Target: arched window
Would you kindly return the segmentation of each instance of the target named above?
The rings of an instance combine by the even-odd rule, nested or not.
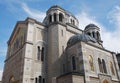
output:
[[[72,23],[72,18],[71,20],[71,25]]]
[[[76,70],[76,63],[74,55],[72,58],[72,66],[73,70]]]
[[[62,22],[63,22],[63,14],[61,12],[59,15],[59,21]]]
[[[63,36],[63,30],[61,30],[61,36]]]
[[[102,60],[103,72],[106,73],[107,73],[106,66],[104,59],[102,59]]]
[[[95,32],[92,32],[93,38],[95,38]]]
[[[36,76],[35,80],[35,83],[38,83],[38,78]]]
[[[93,59],[91,55],[88,56],[90,67],[91,71],[94,71],[94,68]]]
[[[75,21],[73,19],[73,25],[75,25]]]
[[[96,32],[97,36],[97,39],[100,40],[100,35],[98,31]]]
[[[43,78],[43,83],[45,83],[45,78]]]
[[[105,83],[109,83],[106,79],[102,82]]]
[[[91,33],[90,32],[86,33],[90,36],[91,36]]]
[[[41,56],[41,61],[44,61],[44,47],[42,47]]]
[[[52,20],[52,15],[49,15],[49,21],[51,24]]]
[[[42,81],[42,76],[39,76],[39,83],[43,82]]]
[[[37,49],[38,49],[37,56],[37,60],[40,60],[40,46],[38,46]]]
[[[98,63],[100,72],[104,72],[102,70],[102,65],[101,60],[102,59],[98,58]]]
[[[116,75],[115,74],[112,62],[110,60],[110,67],[112,75]]]
[[[14,83],[15,82],[15,78],[13,77],[14,76],[10,77],[9,83]]]
[[[54,13],[54,22],[58,21],[57,20],[57,15],[58,14]]]

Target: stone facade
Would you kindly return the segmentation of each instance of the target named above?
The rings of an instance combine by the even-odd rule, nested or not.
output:
[[[120,70],[120,53],[116,54],[117,59],[119,68]]]
[[[104,42],[101,40],[100,33],[100,28],[93,24],[89,24],[89,25],[85,27],[85,31],[78,28],[79,23],[76,17],[62,8],[58,6],[54,5],[56,6],[53,6],[47,11],[46,16],[43,22],[39,22],[34,19],[30,18],[28,18],[24,21],[19,21],[16,25],[12,34],[8,42],[8,47],[7,56],[5,62],[4,70],[3,74],[2,83],[119,83],[120,78],[120,74],[118,64],[116,57],[114,53],[105,49],[102,44]]]

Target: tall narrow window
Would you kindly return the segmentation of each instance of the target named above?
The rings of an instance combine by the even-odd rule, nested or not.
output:
[[[102,60],[103,72],[106,73],[107,73],[106,67],[104,59],[102,59]]]
[[[51,24],[52,20],[52,15],[49,15],[49,21]]]
[[[73,70],[76,70],[76,66],[75,57],[73,55],[72,60],[72,64]]]
[[[62,22],[63,22],[63,14],[60,13],[59,16],[59,21]]]
[[[116,75],[115,74],[112,62],[110,60],[110,67],[112,75]]]
[[[26,33],[24,33],[24,36],[23,43],[27,42],[26,41]]]
[[[63,30],[61,30],[61,34],[63,37]]]
[[[71,18],[71,25],[73,23]]]
[[[73,25],[75,25],[75,21],[73,19]]]
[[[44,47],[42,47],[41,56],[41,61],[44,61]]]
[[[42,78],[43,77],[39,76],[39,83],[41,83]]]
[[[93,59],[91,55],[88,56],[90,67],[91,71],[94,71],[94,68]]]
[[[45,78],[43,78],[43,83],[45,83]]]
[[[95,38],[95,32],[92,32],[93,38]]]
[[[64,52],[64,46],[62,46],[62,52]]]
[[[100,72],[104,72],[102,70],[102,65],[101,60],[102,59],[98,58],[98,63]]]
[[[57,15],[58,14],[54,13],[54,22],[58,21],[57,20]]]
[[[38,48],[37,59],[40,60],[40,46],[38,46],[37,50]]]
[[[36,76],[35,81],[35,83],[38,83],[38,80]]]

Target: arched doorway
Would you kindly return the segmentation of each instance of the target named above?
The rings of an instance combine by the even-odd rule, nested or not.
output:
[[[10,83],[19,83],[18,79],[17,82],[14,77],[15,76],[11,76],[9,82]]]
[[[12,75],[9,81],[9,83],[14,83],[15,79]]]
[[[102,82],[105,83],[109,83],[106,79]]]

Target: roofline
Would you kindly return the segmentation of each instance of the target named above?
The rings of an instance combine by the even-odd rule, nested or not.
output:
[[[104,51],[110,52],[110,53],[114,54],[115,52],[105,49],[104,47],[102,48],[89,43],[85,42],[83,43],[85,43],[92,46]],[[82,40],[81,42],[83,42]]]
[[[46,13],[50,13],[48,12],[53,8],[58,8],[64,11],[64,13],[65,13],[72,16],[79,22],[77,18],[69,11],[68,11],[57,5],[54,5],[52,6],[48,9]]]
[[[36,20],[36,19],[29,17],[28,17],[24,20],[28,22],[31,20],[35,21],[34,22],[43,26],[45,26],[45,24]]]
[[[43,26],[44,26],[46,25],[38,21],[33,18],[29,17],[28,17],[23,21],[17,21],[16,25],[15,26],[9,39],[7,43],[9,45],[12,38],[17,28],[18,24],[26,24],[31,21],[32,21]]]
[[[68,49],[76,44],[83,42],[84,43],[94,47],[104,51],[110,52],[112,54],[117,54],[115,52],[108,50],[107,49],[96,46],[87,42],[79,41],[81,42],[78,42],[74,44],[73,45],[68,47],[67,45],[67,47]]]
[[[57,79],[58,79],[65,76],[70,75],[76,75],[81,76],[85,76],[84,73],[78,72],[70,72],[63,74],[57,77]]]
[[[117,53],[116,56],[120,56],[120,53]]]
[[[26,24],[25,21],[17,21],[16,25],[15,26],[9,39],[7,43],[9,45],[10,44],[10,40],[11,40],[17,28],[18,24]]]

